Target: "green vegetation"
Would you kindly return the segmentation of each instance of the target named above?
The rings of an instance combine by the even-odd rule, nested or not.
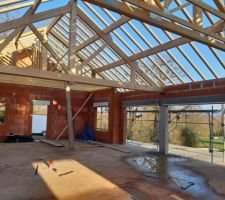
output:
[[[171,113],[169,117],[169,142],[172,144],[176,144],[197,147],[201,148],[202,147],[206,148],[209,147],[210,128],[209,123],[209,115],[206,113],[188,113],[183,112],[179,113]],[[158,110],[157,106],[151,107],[138,107],[127,108],[133,112],[128,112],[127,117],[127,139],[143,142],[154,142],[157,140],[158,120],[158,115],[153,112],[134,112],[140,110]],[[215,114],[213,122],[214,124],[214,135],[216,138],[223,135],[222,131],[221,122],[221,115]],[[214,148],[221,150],[223,149],[223,143],[222,139],[214,139]],[[171,109],[181,109],[194,110],[203,109],[199,106],[191,106],[193,105],[180,108],[175,107]]]
[[[0,124],[4,123],[5,119],[5,103],[0,103]]]
[[[197,146],[199,142],[197,135],[195,132],[188,128],[183,128],[181,134],[182,145],[192,147],[197,147]]]
[[[5,113],[6,112],[0,111],[0,124],[3,123],[4,123],[5,119]]]
[[[222,137],[220,138],[214,139],[213,144],[214,148],[217,149],[219,150],[217,151],[223,151],[223,141]],[[200,141],[199,144],[196,146],[199,148],[209,148],[210,143],[209,138],[202,138],[198,140]]]
[[[129,112],[127,116],[127,139],[131,140],[138,141],[146,143],[151,142],[155,142],[156,140],[157,134],[156,127],[156,123],[154,123],[155,116],[154,113],[143,113]],[[150,109],[149,108],[145,107],[139,107],[140,110]],[[136,110],[136,108],[133,108],[132,111]]]

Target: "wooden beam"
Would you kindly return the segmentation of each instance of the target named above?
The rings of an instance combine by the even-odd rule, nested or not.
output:
[[[99,73],[103,71],[109,70],[110,69],[121,65],[126,64],[126,61],[124,60],[119,60],[114,62],[103,66],[95,69],[94,70],[95,73]]]
[[[43,37],[39,32],[34,26],[33,24],[28,24],[29,27],[33,32],[42,44],[42,45],[46,46],[45,47],[50,53],[53,57],[59,64],[62,68],[64,72],[67,72],[67,68],[64,63],[60,58],[55,52],[52,48],[47,42],[48,41],[45,41]]]
[[[131,66],[131,73],[130,82],[132,83],[136,83],[136,78],[138,65],[135,64]]]
[[[175,39],[160,45],[133,55],[129,57],[128,57],[130,61],[135,61],[148,56],[153,55],[166,50],[183,45],[184,44],[191,42],[192,40],[187,38],[181,37],[182,38]],[[126,63],[125,61],[121,60],[120,60],[113,63],[103,66],[94,70],[98,73],[109,69]],[[207,29],[208,31],[212,31],[216,33],[222,31],[224,26],[224,22],[223,21],[219,21]]]
[[[162,88],[153,86],[143,85],[134,84],[116,81],[114,81],[103,79],[99,79],[95,78],[76,75],[63,73],[54,72],[50,71],[46,71],[34,69],[19,68],[19,67],[4,65],[5,64],[0,64],[0,74],[16,75],[17,76],[30,77],[50,80],[54,80],[73,83],[78,83],[90,85],[104,86],[107,87],[121,88],[133,90],[148,91],[162,92],[163,90]]]
[[[66,100],[67,117],[68,132],[69,138],[69,150],[74,150],[74,138],[75,140],[74,131],[74,126],[72,118],[72,110],[71,97],[71,93],[70,84],[67,82],[65,82],[65,86]]]
[[[217,12],[219,11],[210,6],[205,3],[201,2],[203,1],[195,0],[186,0],[189,2],[201,8],[205,11],[207,11],[216,16],[224,20],[225,20],[225,14],[222,12]]]
[[[188,6],[192,4],[188,2],[186,3],[181,5],[174,8],[168,11],[171,13],[174,13],[182,9],[183,9]]]
[[[95,51],[88,59],[84,60],[84,62],[83,62],[77,67],[77,71],[81,70],[83,66],[84,67],[86,65],[92,60],[99,54],[100,54],[100,52],[108,45],[105,43]]]
[[[15,30],[8,36],[7,37],[3,42],[3,43],[0,44],[0,52],[1,54],[2,50],[4,50],[5,47],[11,42],[12,42],[12,41],[16,35],[18,35],[21,31],[23,28],[19,28]]]
[[[137,0],[125,0],[128,2],[145,10],[151,13],[153,13],[166,18],[172,21],[174,23],[170,23],[173,29],[174,32],[176,30],[174,29],[180,28],[180,30],[189,30],[185,28],[184,27],[184,26],[192,29],[207,36],[211,37],[214,39],[216,39],[222,42],[225,42],[225,40],[224,38],[219,36],[214,33],[212,33],[203,29],[203,28],[180,18],[174,15],[169,14],[161,10],[156,8],[150,4],[146,3],[142,0],[143,1]],[[159,21],[166,22],[165,20],[161,19]],[[199,10],[198,11],[199,13]],[[181,25],[178,25],[179,24]],[[201,38],[201,35],[200,36]]]
[[[68,47],[68,44],[61,38],[59,37],[61,36],[57,35],[58,34],[52,31],[50,31],[50,34],[53,36],[66,47]],[[77,51],[77,55],[81,58],[82,58],[81,54],[78,52]],[[62,57],[61,59],[63,59],[63,57],[69,52],[67,51]],[[98,74],[100,77],[104,78],[106,78],[102,76],[104,75]],[[93,67],[89,66],[89,64],[87,64],[87,65],[91,68]]]
[[[71,70],[72,73],[77,74],[76,64],[77,58],[76,52],[77,54],[76,45],[77,23],[77,8],[78,10],[77,0],[72,0],[70,1],[71,3],[70,21],[69,28],[69,37],[68,56],[68,69]],[[67,113],[67,121],[69,140],[69,148],[70,150],[74,150],[74,137],[75,139],[74,132],[74,126],[72,113],[71,96],[70,88],[70,84],[69,82],[65,82],[66,101]]]
[[[34,2],[31,2],[32,4],[31,3],[32,7],[28,10],[27,14],[23,15],[26,17],[28,14],[29,16],[33,15],[41,3],[45,1],[37,0],[33,3]],[[15,43],[16,47],[18,45],[18,41],[24,31],[26,27],[25,25],[20,31],[18,35],[17,35],[15,39]]]
[[[0,14],[16,10],[24,8],[31,6],[36,2],[34,1],[30,2],[26,2],[22,4],[19,4],[12,6],[1,8],[0,9]],[[50,0],[42,0],[42,3],[45,3],[49,1]]]
[[[128,22],[130,19],[130,18],[123,16],[121,18],[114,23],[112,24],[108,27],[103,30],[103,33],[106,34],[110,33],[111,32],[117,28]],[[84,42],[77,47],[77,51],[78,51],[84,48],[90,44],[96,41],[100,38],[98,35],[95,35]],[[78,15],[81,15],[82,14],[79,8],[78,13]]]
[[[18,35],[20,36],[25,28],[26,26],[22,27],[20,27],[13,31],[4,41],[0,46],[0,54],[1,52],[13,39],[15,37]],[[24,14],[24,17],[28,17],[32,15],[37,9],[40,4],[41,4],[41,0],[36,0],[32,7]]]
[[[58,24],[56,23],[64,16],[62,15],[58,16],[51,22],[51,23],[47,28],[46,33],[49,33],[51,29],[56,25],[54,24]]]
[[[194,5],[193,8],[193,23],[197,25],[198,26],[203,27],[202,13],[203,15],[202,9]]]
[[[18,3],[25,1],[29,1],[27,0],[9,0],[1,2],[0,3],[0,7],[7,6],[9,6],[13,4]]]
[[[93,94],[94,93],[90,93],[90,94],[83,104],[82,105],[77,111],[73,117],[72,120],[74,120],[81,111],[86,104],[92,96]],[[59,134],[56,138],[56,140],[59,140],[63,134],[64,134],[68,127],[68,125],[66,125]]]
[[[202,37],[200,33],[190,30],[174,23],[168,22],[167,20],[159,19],[161,20],[155,19],[149,16],[149,12],[152,12],[164,16],[169,19],[171,19],[171,15],[165,13],[158,9],[152,7],[140,1],[134,1],[138,4],[142,4],[140,5],[149,11],[145,11],[136,7],[120,2],[115,2],[112,4],[107,3],[103,0],[84,0],[86,1],[100,6],[119,13],[126,16],[139,20],[143,22],[160,28],[166,30],[170,31],[174,33],[190,39],[195,40],[206,45],[214,47],[223,51],[225,51],[225,46],[223,43],[219,42],[215,39],[207,37],[206,36]],[[209,35],[222,41],[224,41],[223,37],[218,36],[215,34],[208,31],[204,31],[199,27],[190,23],[183,22],[185,20],[182,20],[183,25],[184,24],[191,26],[193,29],[205,34],[205,35]],[[135,2],[131,0],[130,0],[128,1],[131,2]],[[179,23],[181,19],[179,17]],[[174,16],[172,16],[173,18],[174,20]],[[176,21],[178,20],[176,17]]]
[[[43,70],[48,70],[48,52],[45,46],[43,45],[41,47],[42,63],[41,68]],[[44,40],[47,41],[48,39],[48,37],[45,30],[44,35]]]
[[[30,23],[33,23],[47,19],[59,16],[60,15],[68,13],[71,9],[69,5],[68,5],[61,7],[38,13],[31,16],[23,17],[18,19],[12,20],[6,22],[0,23],[0,33],[3,32],[4,32],[21,27],[26,25]]]
[[[77,11],[78,7],[77,2],[76,0],[71,0],[71,11],[70,16],[69,33],[69,38],[68,55],[68,68],[73,74],[77,74],[77,66],[76,61],[78,60],[77,55],[76,41],[77,37]]]
[[[110,35],[109,34],[105,34],[97,25],[91,22],[89,18],[84,11],[80,10],[80,15],[79,15],[82,20],[90,27],[95,31],[97,35],[102,38],[105,42],[107,44],[125,61],[132,69],[132,67],[138,70],[137,71],[137,72],[142,71],[139,67],[137,63],[135,62],[131,62],[128,57],[113,41]],[[157,86],[157,85],[151,78],[147,76],[143,79],[151,85]]]
[[[222,0],[213,0],[217,7],[221,12],[225,13],[225,8],[222,2],[220,1]]]
[[[164,9],[168,9],[170,5],[172,2],[172,0],[165,0]]]

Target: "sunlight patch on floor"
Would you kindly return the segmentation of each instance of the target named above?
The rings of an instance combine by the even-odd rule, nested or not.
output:
[[[124,191],[116,185],[109,181],[103,177],[75,160],[70,159],[68,160],[54,160],[50,167],[48,167],[48,161],[41,161],[32,163],[35,170],[38,164],[38,169],[37,176],[40,176],[57,199],[68,199],[72,197],[75,198],[82,197],[86,199],[90,199],[94,197],[100,199],[114,199],[117,195],[124,196],[125,199],[133,199],[128,193]],[[112,192],[111,197],[109,196]]]

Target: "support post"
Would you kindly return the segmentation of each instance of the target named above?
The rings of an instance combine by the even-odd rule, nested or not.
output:
[[[69,37],[69,47],[68,51],[69,57],[69,69],[73,74],[77,74],[77,68],[76,63],[78,59],[76,54],[77,52],[76,39],[77,21],[77,13],[78,9],[77,4],[77,0],[71,0],[71,7],[70,20]]]
[[[222,105],[221,108],[222,106],[221,120],[221,124],[223,139],[223,162],[225,162],[225,117],[224,119],[225,113],[225,108],[223,103]]]
[[[68,68],[69,70],[73,68],[75,69],[74,73],[76,74],[76,65],[75,67],[76,59],[76,27],[77,9],[77,1],[75,0],[71,0],[71,5],[70,20],[70,24],[69,43],[68,55],[69,57]],[[66,93],[67,111],[67,116],[69,135],[69,150],[73,150],[74,148],[74,130],[72,112],[71,99],[70,86],[70,85],[67,81],[65,84]]]
[[[66,86],[65,89],[66,94],[67,114],[67,119],[69,134],[69,150],[73,150],[74,148],[74,134],[73,123],[72,114],[71,97],[71,92],[69,83],[66,83],[65,86]]]
[[[43,70],[47,71],[48,65],[48,52],[45,46],[42,44],[41,46],[42,60],[42,67],[41,65],[42,70]],[[47,42],[48,38],[45,30],[44,36],[45,42]]]
[[[169,154],[168,153],[168,106],[164,105],[162,105],[160,106],[159,125],[159,152],[165,155]]]
[[[211,155],[211,162],[213,166],[214,160],[214,109],[212,105],[212,109],[211,122],[211,131],[210,136],[211,150],[212,150]]]

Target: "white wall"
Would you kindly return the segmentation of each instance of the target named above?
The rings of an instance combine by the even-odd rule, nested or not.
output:
[[[47,127],[47,116],[45,115],[33,115],[32,118],[32,133],[41,133],[42,131],[46,131]]]

